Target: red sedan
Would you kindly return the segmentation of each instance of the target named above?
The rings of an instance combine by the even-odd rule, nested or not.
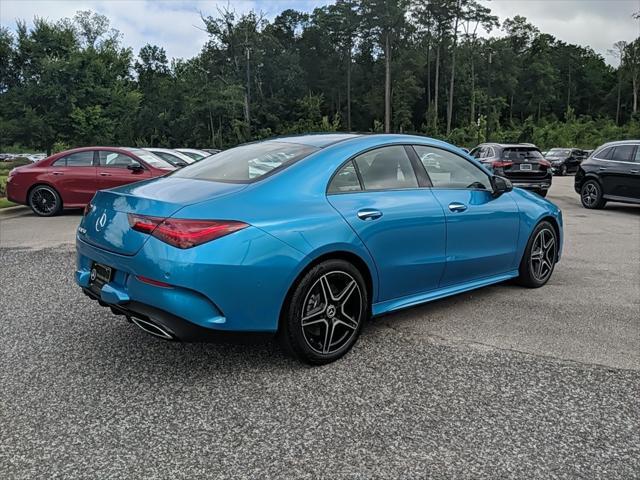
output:
[[[81,208],[88,204],[98,190],[107,189],[134,182],[164,175],[175,169],[171,164],[149,152],[135,148],[83,147],[58,153],[33,164],[15,168],[9,174],[7,181],[7,198],[11,201],[22,204],[29,205],[36,214],[42,216],[52,216],[58,213],[64,208]]]

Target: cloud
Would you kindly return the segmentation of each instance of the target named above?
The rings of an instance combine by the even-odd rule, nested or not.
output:
[[[289,8],[311,12],[316,7],[327,4],[330,0],[216,0],[210,1],[128,0],[0,0],[0,24],[14,30],[16,19],[24,19],[31,23],[35,15],[54,21],[66,17],[71,17],[79,10],[92,10],[108,16],[112,27],[122,32],[124,45],[131,46],[136,54],[145,43],[152,43],[164,47],[169,58],[175,57],[188,58],[197,55],[208,38],[206,33],[201,30],[203,26],[200,15],[215,15],[218,8],[228,7],[239,13],[245,13],[253,9],[261,12],[271,19],[282,11]],[[607,53],[614,43],[620,40],[632,41],[640,35],[640,22],[631,18],[632,12],[640,10],[640,2],[636,0],[481,0],[501,20],[518,15],[526,17],[543,32],[551,34],[563,41],[590,47],[604,56],[609,63],[617,65],[617,60]],[[491,35],[500,35],[501,31],[494,31]]]
[[[595,51],[603,56],[608,63],[617,66],[618,60],[607,52],[613,48],[614,43],[621,40],[631,41],[640,36],[640,22],[632,18],[632,13],[640,11],[640,2],[636,0],[482,0],[482,3],[491,9],[493,14],[498,16],[501,22],[516,15],[524,16],[542,32],[550,34],[565,42],[591,47]],[[502,33],[494,31],[495,35]]]

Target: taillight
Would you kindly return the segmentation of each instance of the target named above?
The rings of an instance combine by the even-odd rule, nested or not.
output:
[[[552,166],[550,162],[546,160],[540,160],[539,163],[539,165],[543,166],[548,168]]]
[[[181,249],[190,248],[216,239],[245,228],[250,225],[239,221],[219,220],[203,220],[181,219],[153,217],[134,214],[129,214],[128,218],[131,228],[142,233],[149,234],[164,242]]]
[[[513,165],[513,162],[511,161],[497,161],[492,164],[492,166],[495,168],[502,168],[509,167]]]

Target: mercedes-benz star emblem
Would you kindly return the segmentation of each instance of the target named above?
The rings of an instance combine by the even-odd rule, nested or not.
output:
[[[96,222],[96,227],[95,225],[96,231],[100,231],[101,229],[105,227],[107,221],[107,217],[106,213],[103,213],[98,219]]]

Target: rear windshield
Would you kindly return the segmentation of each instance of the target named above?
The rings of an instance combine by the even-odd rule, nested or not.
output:
[[[547,156],[566,157],[570,155],[572,150],[568,149],[561,149],[555,148],[550,150],[547,154]]]
[[[136,155],[146,163],[154,167],[158,168],[167,169],[171,169],[175,168],[173,165],[159,157],[150,152],[141,149],[133,148],[124,148],[124,150],[128,151]]]
[[[268,141],[241,146],[218,153],[175,172],[173,176],[177,177],[236,183],[248,183],[279,169],[284,168],[318,150],[317,148],[305,145],[273,141]]]
[[[505,148],[503,152],[503,158],[507,160],[513,160],[536,159],[543,159],[541,152],[537,148],[531,147],[511,147],[509,148]]]

